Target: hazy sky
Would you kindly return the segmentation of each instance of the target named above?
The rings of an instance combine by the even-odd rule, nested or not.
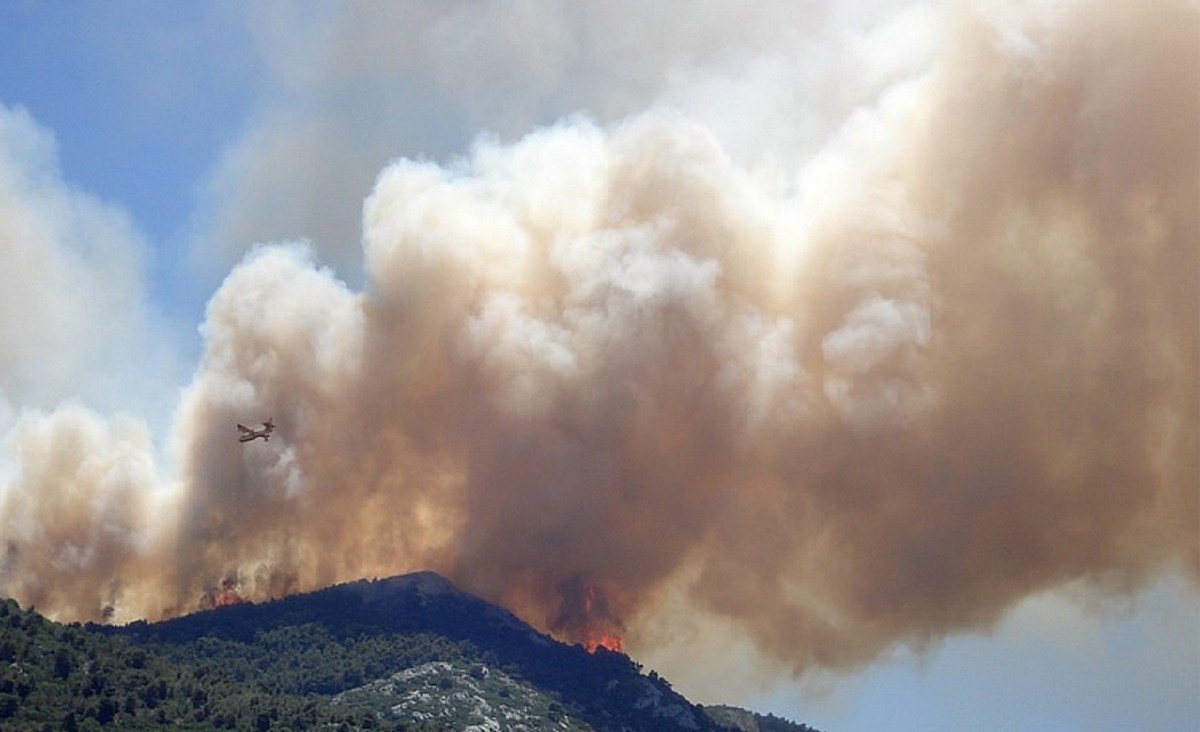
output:
[[[631,653],[694,699],[776,712],[831,732],[884,729],[1194,730],[1200,718],[1200,401],[1200,10],[1194,2],[774,2],[45,3],[0,4],[0,537],[7,545],[2,590],[66,620],[186,611],[226,576],[251,598],[429,566],[564,638],[620,630]],[[245,450],[231,438],[232,423],[277,417],[279,436]]]

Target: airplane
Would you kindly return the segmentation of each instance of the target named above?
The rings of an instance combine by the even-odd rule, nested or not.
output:
[[[269,441],[269,437],[274,428],[273,417],[263,422],[262,429],[253,429],[245,426],[239,423],[237,427],[239,431],[239,442],[248,442],[261,437],[265,441]]]

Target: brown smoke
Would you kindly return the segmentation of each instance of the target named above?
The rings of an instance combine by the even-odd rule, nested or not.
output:
[[[368,287],[357,294],[314,265],[300,246],[263,247],[238,266],[211,300],[204,329],[208,351],[177,415],[179,489],[161,492],[119,429],[61,413],[18,432],[18,474],[0,519],[8,550],[3,589],[62,617],[127,619],[188,611],[221,591],[256,600],[355,578],[429,568],[574,640],[625,629],[670,584],[688,576],[690,601],[743,627],[764,651],[800,671],[861,665],[898,643],[920,645],[954,631],[989,626],[1025,596],[1076,580],[1124,592],[1171,568],[1200,580],[1200,134],[1200,54],[1192,5],[1113,3],[1080,5],[1015,26],[965,10],[953,15],[938,65],[857,113],[790,186],[770,187],[734,162],[704,126],[655,110],[608,129],[572,120],[508,146],[483,143],[455,170],[404,160],[384,170],[363,214]],[[269,442],[237,443],[233,425],[273,417],[278,428]]]

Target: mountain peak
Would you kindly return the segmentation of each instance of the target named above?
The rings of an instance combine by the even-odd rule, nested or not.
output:
[[[425,570],[378,580],[375,582],[399,589],[414,589],[422,594],[431,595],[454,593],[464,593],[448,579],[431,570]]]
[[[461,590],[448,579],[440,574],[431,570],[423,570],[410,573],[383,578],[357,580],[306,594],[315,594],[334,589],[356,590],[362,593],[363,598],[368,601],[381,601],[393,595],[412,596],[420,596],[430,598],[441,596],[457,596],[483,602],[482,600]]]
[[[139,623],[104,630],[144,644],[184,646],[195,643],[230,642],[252,647],[262,639],[283,632],[317,632],[339,643],[360,644],[369,639],[378,644],[415,636],[436,637],[458,644],[473,661],[504,672],[557,700],[563,710],[599,732],[626,730],[689,730],[717,732],[726,728],[710,719],[701,707],[687,700],[656,674],[647,675],[625,654],[601,648],[592,653],[582,646],[563,644],[529,626],[509,611],[464,592],[436,572],[425,571],[381,579],[360,580],[258,604],[242,602],[156,623]],[[402,668],[387,670],[390,675]]]

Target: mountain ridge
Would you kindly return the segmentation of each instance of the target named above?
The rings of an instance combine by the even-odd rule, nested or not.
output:
[[[668,682],[656,674],[642,675],[641,667],[624,654],[600,648],[591,654],[579,645],[567,645],[537,631],[509,611],[464,592],[435,572],[425,571],[379,579],[357,580],[261,603],[238,603],[155,623],[136,622],[125,626],[103,627],[101,631],[123,635],[139,643],[182,644],[207,638],[251,644],[259,634],[283,627],[306,624],[322,627],[335,638],[346,639],[384,634],[430,633],[475,647],[480,659],[510,672],[551,694],[598,731],[630,729],[718,732],[727,729],[710,719],[703,709],[673,690]]]
[[[511,612],[462,591],[436,573],[421,572],[382,579],[360,580],[261,603],[238,603],[155,623],[139,621],[123,626],[57,624],[7,601],[0,603],[0,659],[11,663],[0,667],[0,727],[7,729],[83,729],[86,723],[118,729],[240,729],[547,730],[611,732],[728,732],[811,732],[811,728],[733,708],[705,708],[689,701],[654,671],[643,675],[641,666],[623,653],[562,643],[530,627]]]

